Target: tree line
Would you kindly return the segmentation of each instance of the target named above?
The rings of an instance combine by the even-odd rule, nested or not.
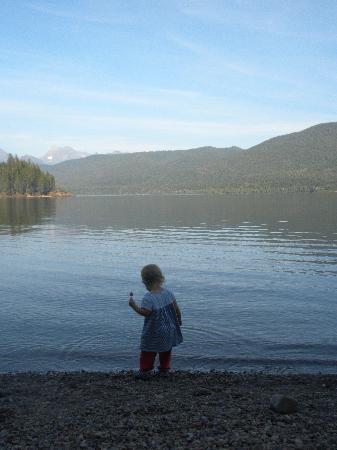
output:
[[[47,172],[43,172],[38,165],[35,164],[30,161],[25,161],[21,160],[16,156],[10,154],[8,157],[7,162],[0,163],[0,192],[9,195],[21,194],[38,195],[45,195],[55,190],[55,177]]]

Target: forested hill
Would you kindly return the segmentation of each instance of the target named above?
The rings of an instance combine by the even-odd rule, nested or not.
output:
[[[218,192],[241,192],[306,191],[317,189],[337,190],[337,122],[315,125],[303,131],[273,138],[246,150],[235,147],[224,149],[209,147],[187,150],[148,152],[112,155],[97,155],[80,160],[68,161],[47,169],[56,176],[56,181],[66,189],[75,193],[117,194],[122,193]]]
[[[7,161],[0,163],[0,194],[13,195],[21,194],[22,195],[44,195],[48,194],[55,189],[55,180],[53,176],[48,173],[43,172],[38,165],[36,165],[30,162],[23,161],[9,154]]]

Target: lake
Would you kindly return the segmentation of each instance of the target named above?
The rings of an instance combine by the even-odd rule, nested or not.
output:
[[[131,289],[139,302],[145,291],[140,279],[140,269],[147,263],[158,263],[166,276],[167,287],[173,291],[182,310],[184,343],[174,350],[174,368],[195,369],[262,370],[274,372],[337,372],[337,259],[337,193],[285,194],[134,196],[86,196],[63,199],[0,199],[0,371],[105,370],[137,368],[139,339],[143,320],[128,307],[128,294]]]

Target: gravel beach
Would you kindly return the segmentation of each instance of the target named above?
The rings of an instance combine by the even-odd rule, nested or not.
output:
[[[238,374],[223,372],[197,373],[175,372],[166,377],[155,375],[148,380],[137,380],[132,372],[108,373],[55,373],[41,374],[29,373],[0,375],[0,449],[201,449],[333,449],[337,449],[337,375],[296,375]],[[283,394],[297,401],[297,411],[290,414],[279,414],[270,408],[271,397],[276,394]]]

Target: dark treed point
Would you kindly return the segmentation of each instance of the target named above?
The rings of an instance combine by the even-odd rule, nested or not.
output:
[[[19,159],[17,156],[9,155],[7,161],[7,162],[0,163],[0,193],[8,195],[14,195],[18,194],[27,195],[46,195],[55,190],[55,178],[47,172],[43,172],[39,167],[39,166],[29,161],[27,162]]]

